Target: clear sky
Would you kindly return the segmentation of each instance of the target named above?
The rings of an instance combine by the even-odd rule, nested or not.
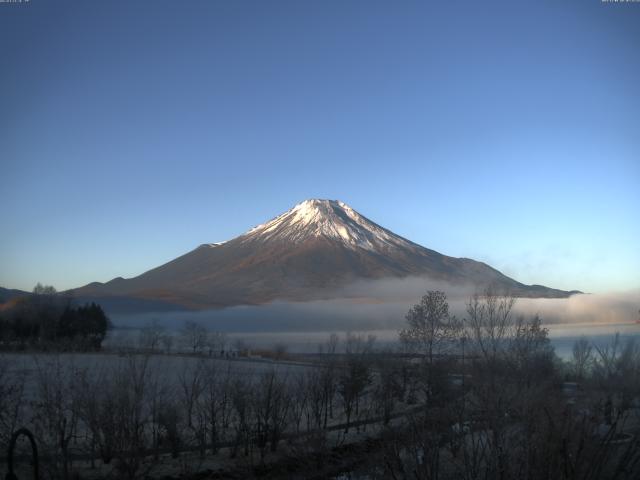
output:
[[[595,292],[640,288],[640,3],[604,3],[599,0],[471,1],[141,1],[33,0],[23,3],[0,3],[0,286],[29,289],[38,281],[63,289],[119,276],[132,277],[205,243],[229,239],[309,198],[340,199],[376,222],[416,242],[445,254],[482,260],[521,281]]]

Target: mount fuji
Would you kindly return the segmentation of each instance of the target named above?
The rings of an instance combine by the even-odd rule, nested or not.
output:
[[[389,278],[421,277],[448,285],[470,285],[477,289],[489,287],[523,297],[563,298],[578,292],[558,290],[538,285],[526,285],[509,278],[490,266],[470,259],[449,257],[409,241],[376,224],[341,201],[312,199],[303,202],[266,223],[256,226],[242,235],[226,242],[204,244],[170,262],[130,279],[117,278],[105,283],[95,282],[71,291],[77,297],[95,299],[119,310],[202,309],[241,305],[260,305],[276,300],[306,301],[344,297],[342,289],[353,281]]]

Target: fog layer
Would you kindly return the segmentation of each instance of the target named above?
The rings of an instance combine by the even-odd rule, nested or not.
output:
[[[133,314],[114,314],[110,316],[115,326],[137,328],[154,320],[169,328],[180,328],[186,320],[194,320],[213,330],[228,332],[281,332],[285,331],[372,330],[401,328],[405,315],[410,306],[418,302],[427,290],[441,290],[446,291],[452,313],[463,319],[469,298],[477,291],[474,287],[453,286],[420,278],[407,278],[356,282],[341,291],[343,298],[335,300],[323,300],[300,303],[277,301],[263,306],[239,306],[222,309],[193,312],[172,312]],[[517,314],[530,315],[539,314],[545,323],[621,323],[637,321],[640,304],[640,289],[631,291],[605,294],[578,294],[566,299],[518,299],[515,309]]]

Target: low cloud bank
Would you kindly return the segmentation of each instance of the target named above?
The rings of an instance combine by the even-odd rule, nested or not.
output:
[[[253,332],[351,330],[364,330],[394,328],[402,321],[407,305],[403,303],[391,303],[371,304],[355,303],[348,300],[301,302],[297,303],[277,302],[262,306],[241,306],[222,309],[196,312],[171,312],[125,315],[111,315],[112,320],[116,327],[128,327],[137,328],[154,320],[168,328],[180,328],[186,320],[196,321],[213,330],[228,332]]]
[[[624,323],[633,322],[639,319],[640,299],[640,289],[631,291],[602,294],[586,294],[574,295],[567,299],[519,299],[516,308],[525,314],[539,314],[546,323]]]
[[[314,301],[299,303],[281,301],[261,306],[241,306],[222,309],[194,312],[174,312],[110,315],[116,327],[138,328],[154,320],[170,329],[179,328],[189,319],[205,325],[210,329],[227,332],[344,331],[359,331],[393,329],[401,328],[404,323],[404,317],[410,306],[418,302],[427,290],[442,290],[447,293],[451,312],[461,318],[465,316],[466,305],[476,290],[473,286],[454,286],[421,278],[407,278],[356,282],[341,291],[342,299]],[[640,290],[606,294],[589,294],[575,295],[567,299],[518,299],[515,307],[516,313],[528,316],[539,314],[545,323],[623,323],[637,321],[640,304]]]

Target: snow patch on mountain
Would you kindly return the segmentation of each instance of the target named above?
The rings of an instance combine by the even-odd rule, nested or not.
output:
[[[372,222],[341,201],[331,200],[312,199],[301,202],[288,211],[266,223],[256,226],[240,237],[245,241],[263,240],[267,241],[278,240],[295,243],[300,243],[311,238],[323,237],[331,240],[338,241],[351,248],[362,248],[373,251],[388,248],[416,248],[414,244],[396,235]]]
[[[223,242],[210,243],[202,244],[202,247],[206,247],[213,248],[223,245],[229,241],[221,241]]]

